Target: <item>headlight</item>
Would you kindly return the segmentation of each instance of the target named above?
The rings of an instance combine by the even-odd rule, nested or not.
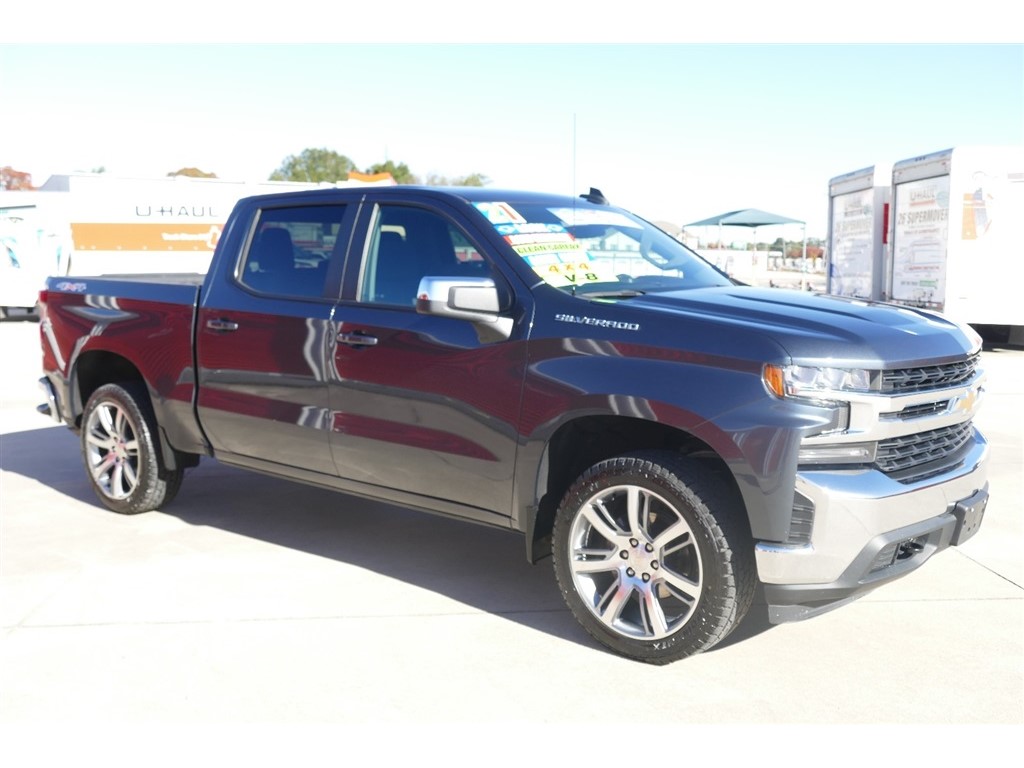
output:
[[[813,367],[792,365],[784,366],[766,364],[763,369],[762,378],[769,391],[779,397],[790,397],[806,399],[821,402],[831,402],[830,394],[845,392],[869,392],[875,388],[874,372],[863,369],[848,369],[825,367]]]
[[[971,326],[966,323],[958,323],[959,327],[961,331],[967,338],[971,345],[971,355],[976,354],[982,350],[983,344],[983,339]]]

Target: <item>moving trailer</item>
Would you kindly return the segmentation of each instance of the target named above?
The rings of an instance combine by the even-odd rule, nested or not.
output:
[[[1024,147],[957,147],[894,163],[892,175],[891,256],[883,298],[899,304],[934,309],[958,321],[979,325],[1012,326],[1011,339],[1017,342],[1024,327]]]
[[[829,294],[872,300],[882,299],[888,251],[888,233],[891,196],[890,190],[892,166],[879,164],[835,177],[829,182],[829,214],[827,290]]]
[[[98,174],[71,174],[52,177],[40,188],[42,192],[65,193],[68,220],[73,246],[69,274],[86,275],[137,273],[205,273],[224,224],[237,200],[251,195],[315,188],[319,184],[287,182],[245,182],[192,177],[129,178]]]
[[[3,191],[0,198],[0,317],[31,311],[48,276],[161,273],[206,273],[225,221],[238,200],[246,196],[333,186],[395,184],[389,174],[372,175],[352,174],[350,181],[331,184],[292,182],[248,182],[186,177],[133,178],[84,173],[51,176],[37,191]]]

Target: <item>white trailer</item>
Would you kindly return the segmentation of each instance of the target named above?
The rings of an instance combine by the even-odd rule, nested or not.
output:
[[[135,178],[85,173],[52,176],[36,191],[0,191],[0,316],[32,309],[48,275],[93,275],[127,273],[206,273],[223,226],[238,199],[253,195],[323,187],[395,183],[388,173],[374,176],[354,174],[352,180],[335,184],[294,182],[251,182],[187,177]]]
[[[1008,147],[958,147],[904,160],[893,165],[890,263],[883,298],[904,305],[934,309],[954,319],[976,325],[1017,326],[1010,338],[1019,338],[1024,321],[1024,146]]]
[[[878,164],[835,177],[829,181],[829,211],[827,289],[829,294],[879,301],[883,295],[887,259],[892,165]]]
[[[52,177],[39,189],[44,192],[65,193],[66,209],[73,246],[69,273],[79,275],[130,273],[205,273],[224,224],[236,202],[243,197],[272,192],[316,188],[319,184],[287,182],[246,182],[190,177],[136,178],[117,177],[106,174],[71,174]]]

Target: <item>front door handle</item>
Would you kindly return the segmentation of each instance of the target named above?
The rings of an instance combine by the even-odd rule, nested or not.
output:
[[[374,346],[379,342],[376,337],[358,333],[338,332],[337,339],[340,343],[352,346]]]
[[[223,319],[211,319],[206,322],[206,326],[208,329],[220,332],[228,332],[238,330],[239,326],[238,323]]]

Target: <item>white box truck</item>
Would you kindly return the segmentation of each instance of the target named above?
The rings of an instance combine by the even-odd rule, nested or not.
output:
[[[127,273],[205,273],[224,224],[236,202],[243,197],[272,192],[315,188],[318,184],[287,182],[248,182],[193,177],[132,178],[98,174],[70,174],[50,177],[39,190],[50,193],[65,193],[68,222],[73,243],[69,274],[84,275]]]
[[[390,175],[355,175],[348,181],[335,184],[269,181],[240,181],[188,177],[132,178],[103,174],[79,173],[53,175],[36,191],[0,191],[0,317],[32,310],[48,276],[159,273],[206,273],[223,226],[237,201],[252,195],[335,186],[394,185]]]
[[[897,162],[892,170],[892,211],[889,237],[891,248],[884,298],[895,303],[937,310],[953,319],[977,325],[1010,327],[1011,340],[1020,340],[1024,322],[1024,239],[1021,235],[1024,222],[1024,147],[974,147],[953,148]]]
[[[888,236],[892,165],[878,164],[835,177],[829,182],[829,212],[827,290],[829,294],[879,301],[883,296],[888,249]]]

